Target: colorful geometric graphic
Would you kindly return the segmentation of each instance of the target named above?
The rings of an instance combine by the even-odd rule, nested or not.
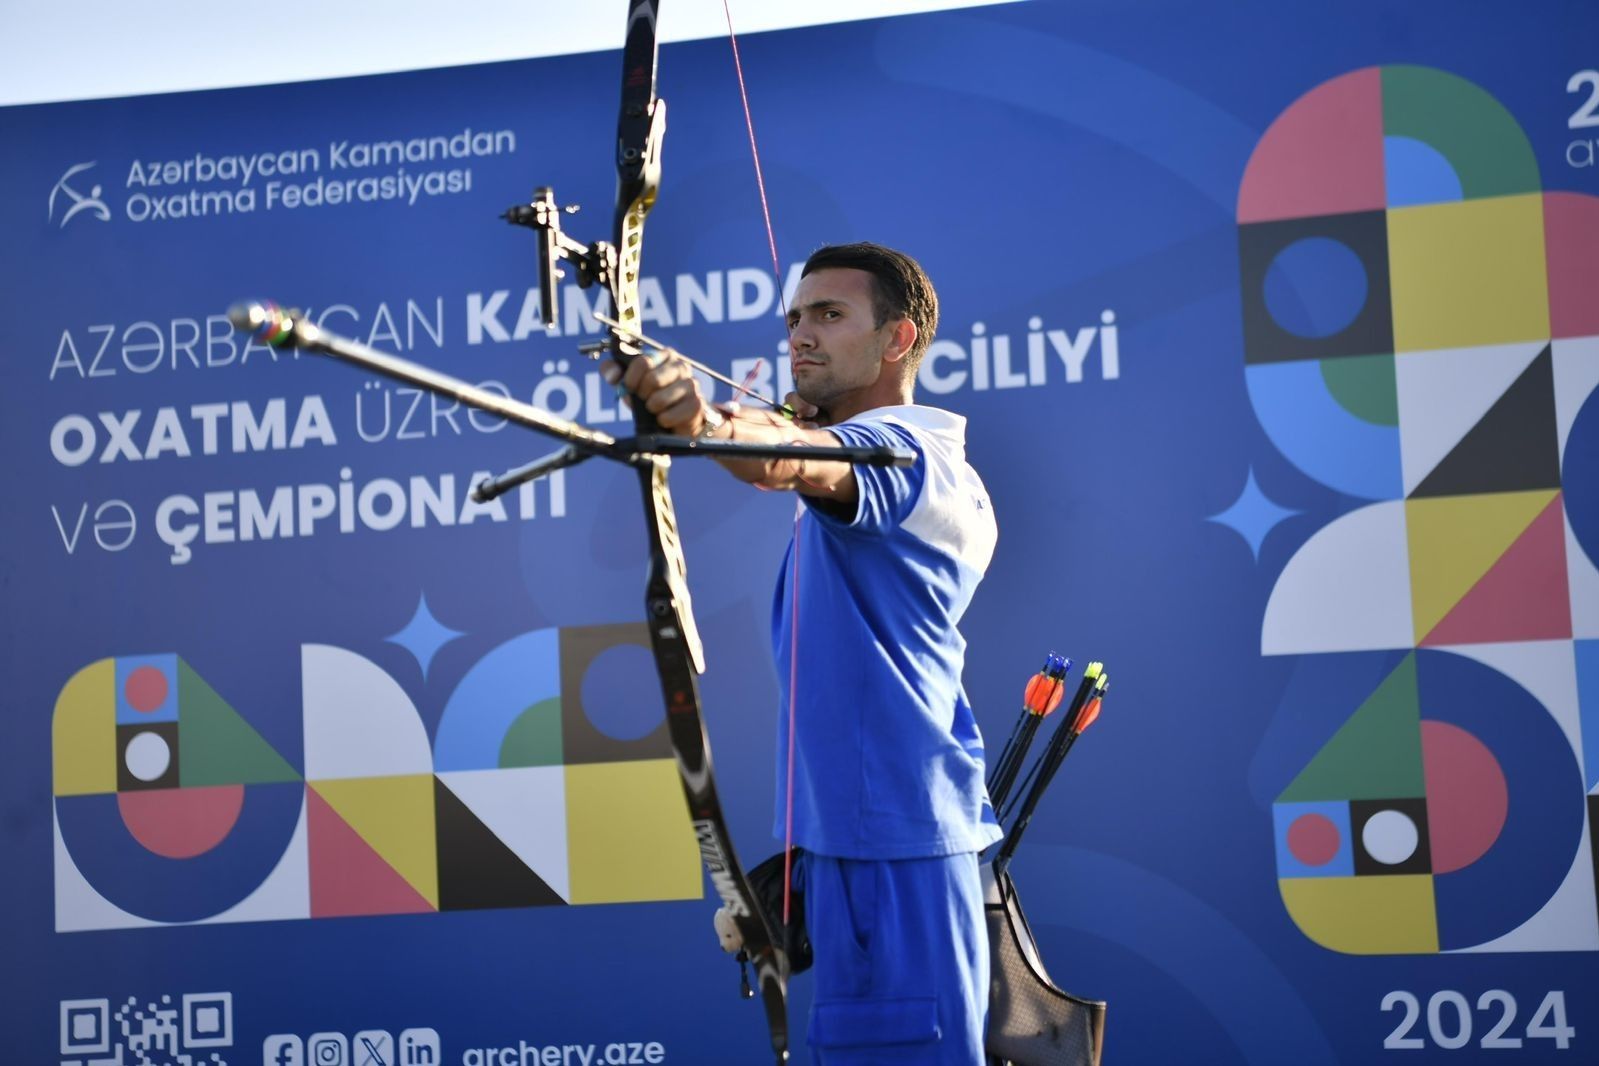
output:
[[[1238,205],[1246,384],[1256,415],[1274,446],[1309,478],[1364,502],[1316,531],[1280,571],[1263,616],[1263,654],[1413,651],[1302,767],[1287,767],[1273,815],[1279,884],[1290,914],[1308,936],[1334,950],[1357,953],[1599,949],[1599,915],[1586,796],[1594,788],[1599,682],[1579,684],[1599,632],[1599,389],[1599,198],[1544,191],[1528,140],[1510,113],[1477,86],[1441,70],[1400,65],[1355,71],[1318,86],[1284,111],[1262,137],[1245,170]]]
[[[354,651],[325,645],[302,646],[300,727],[304,735],[302,775],[177,654],[106,659],[82,669],[62,688],[53,718],[57,929],[63,931],[170,923],[289,919],[701,897],[702,873],[656,691],[589,680],[648,645],[645,626],[625,625],[540,630],[512,638],[472,666],[449,695],[432,739],[410,695],[384,670]],[[615,735],[618,719],[648,723],[629,737]],[[586,703],[619,698],[638,705],[619,708]]]
[[[310,893],[312,917],[391,913],[413,913],[438,909],[437,865],[431,773],[382,777],[333,779],[308,783],[307,797],[310,835]]]
[[[303,789],[296,772],[178,656],[168,655],[102,660],[79,672],[63,686],[53,720],[59,888],[63,867],[95,890],[109,907],[131,917],[164,922],[197,920],[217,914],[245,899],[276,866],[295,833]]]
[[[1511,935],[1556,896],[1572,875],[1584,835],[1584,801],[1580,766],[1562,726],[1527,691],[1496,670],[1454,653],[1421,650],[1406,657],[1279,795],[1274,806],[1279,884],[1290,913],[1305,934],[1328,948],[1351,953],[1412,953],[1469,948]],[[1500,950],[1563,950],[1581,929],[1570,928],[1563,944],[1525,936]]]
[[[606,735],[598,723],[615,712],[584,706],[591,668],[601,668],[608,649],[648,646],[648,631],[641,623],[543,630],[525,634],[491,651],[465,676],[446,706],[435,739],[440,824],[501,842],[503,849],[441,850],[440,880],[447,888],[446,906],[491,906],[699,898],[702,879],[657,692],[642,687],[627,694],[650,717],[651,731],[633,740]],[[501,886],[491,891],[512,893],[519,903],[491,903],[481,866],[490,862]],[[527,823],[541,828],[537,835],[516,829]],[[604,788],[591,787],[596,774],[603,774]]]

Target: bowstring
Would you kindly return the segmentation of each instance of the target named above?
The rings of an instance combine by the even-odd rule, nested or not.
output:
[[[771,260],[774,270],[780,307],[786,324],[786,301],[784,293],[784,281],[781,270],[764,178],[737,38],[734,29],[729,0],[723,0],[724,13],[727,21],[729,38],[746,126]]]
[[[801,511],[798,507],[795,514],[790,589],[792,599],[787,743],[786,756],[784,868],[782,919],[785,951],[791,951],[792,945],[787,942],[787,931],[791,916],[795,749],[799,610],[799,555]],[[786,328],[787,314],[782,273],[746,83],[729,0],[722,0],[729,39],[746,126],[769,251],[773,268],[780,308]]]

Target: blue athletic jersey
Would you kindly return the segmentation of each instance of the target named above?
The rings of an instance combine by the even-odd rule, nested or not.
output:
[[[986,793],[982,741],[960,680],[966,642],[956,628],[993,554],[997,531],[987,491],[964,457],[964,417],[914,404],[874,409],[828,430],[844,444],[907,446],[919,456],[911,468],[853,467],[860,497],[853,516],[841,516],[826,503],[803,497],[796,531],[777,582],[772,629],[781,694],[778,737],[776,836],[783,838],[787,805],[791,624],[796,616],[793,575],[798,552],[798,654],[793,787],[793,842],[820,855],[856,859],[924,858],[984,849],[1001,835]]]

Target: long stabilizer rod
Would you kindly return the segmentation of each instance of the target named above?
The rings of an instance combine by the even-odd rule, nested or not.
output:
[[[298,311],[283,308],[272,302],[247,302],[234,305],[227,314],[235,328],[252,334],[269,345],[325,354],[383,376],[422,388],[566,442],[568,447],[495,478],[487,479],[473,489],[474,499],[488,500],[523,482],[598,455],[630,464],[670,456],[693,456],[827,460],[878,466],[913,466],[916,456],[910,449],[872,446],[820,446],[804,444],[761,444],[655,434],[618,438],[561,418],[531,404],[514,399],[322,329]]]

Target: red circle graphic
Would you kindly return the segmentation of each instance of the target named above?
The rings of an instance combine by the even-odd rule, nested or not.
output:
[[[134,669],[124,681],[124,695],[127,702],[134,710],[143,713],[152,713],[164,705],[168,697],[169,687],[165,674],[156,667],[146,665]]]
[[[1337,826],[1323,814],[1308,813],[1300,816],[1289,826],[1287,833],[1288,849],[1295,859],[1306,866],[1322,866],[1329,862],[1338,854],[1341,844],[1341,835]]]

